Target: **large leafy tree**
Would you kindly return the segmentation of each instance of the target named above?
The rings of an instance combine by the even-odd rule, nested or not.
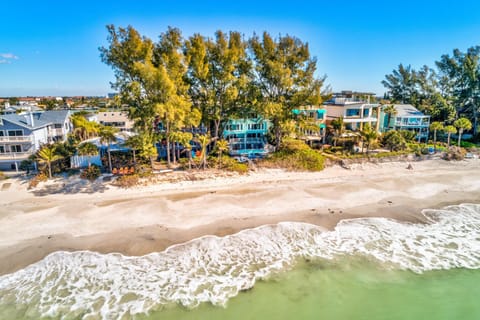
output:
[[[158,43],[154,43],[146,37],[141,37],[137,31],[131,27],[117,29],[113,26],[106,26],[109,33],[109,48],[100,48],[102,60],[115,69],[116,81],[112,86],[119,91],[122,101],[131,107],[129,115],[135,122],[135,126],[146,140],[155,138],[155,119],[160,120],[165,130],[165,137],[167,141],[167,160],[170,164],[170,145],[171,132],[178,130],[187,122],[186,118],[196,114],[191,108],[192,105],[188,96],[188,84],[185,80],[186,70],[186,63],[183,51],[183,41],[180,31],[175,28],[170,28],[160,35]]]
[[[220,138],[221,125],[227,118],[240,113],[248,100],[250,92],[251,64],[246,51],[247,43],[242,39],[242,35],[238,32],[225,33],[221,31],[216,31],[214,39],[206,38],[198,34],[192,35],[185,44],[185,51],[188,61],[188,80],[190,84],[189,92],[193,102],[202,112],[202,122],[208,125],[212,130],[214,140]]]
[[[382,81],[382,84],[387,88],[388,92],[389,98],[396,102],[405,103],[411,104],[416,106],[418,97],[417,86],[417,75],[414,69],[409,65],[405,66],[401,63],[398,67],[398,70],[393,70],[392,73],[385,76],[385,80]]]
[[[275,40],[265,31],[262,38],[256,35],[249,40],[254,63],[254,83],[258,91],[258,110],[261,115],[272,121],[276,147],[278,149],[282,139],[282,126],[288,124],[293,117],[293,108],[304,105],[316,105],[322,102],[322,88],[325,78],[319,78],[315,77],[316,65],[316,59],[311,57],[308,44],[295,37],[288,36],[281,36]]]
[[[466,115],[473,123],[474,134],[477,133],[478,114],[480,106],[480,46],[476,46],[468,49],[466,53],[462,52],[457,49],[453,50],[453,55],[444,55],[436,63],[441,75],[441,82],[442,88],[448,95],[452,96],[454,103],[457,107],[457,113]]]

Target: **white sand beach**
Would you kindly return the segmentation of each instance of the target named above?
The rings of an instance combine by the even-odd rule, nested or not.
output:
[[[473,202],[480,203],[480,159],[456,162],[449,162],[442,160],[428,160],[412,163],[414,170],[408,170],[406,162],[356,165],[349,170],[339,167],[330,167],[321,172],[289,172],[263,169],[244,176],[220,177],[205,180],[173,182],[123,189],[104,183],[91,183],[77,179],[58,179],[41,185],[35,189],[27,190],[28,182],[17,177],[0,182],[0,274],[10,273],[38,260],[57,250],[89,250],[101,252],[120,252],[127,255],[141,255],[162,250],[171,245],[209,234],[220,235],[231,234],[243,229],[285,221],[302,221],[333,229],[339,220],[358,217],[379,216],[414,222],[422,222],[421,210],[425,208],[437,208],[453,204]]]

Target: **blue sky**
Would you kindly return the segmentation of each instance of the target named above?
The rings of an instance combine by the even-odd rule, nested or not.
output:
[[[186,37],[196,32],[210,37],[218,28],[224,31],[237,30],[249,36],[254,32],[261,33],[266,30],[274,35],[287,34],[296,36],[309,43],[312,55],[318,58],[318,75],[327,74],[327,82],[334,91],[346,90],[369,91],[382,95],[385,91],[381,83],[385,75],[397,67],[399,63],[410,64],[416,69],[425,64],[433,67],[442,54],[450,54],[455,47],[465,51],[469,46],[480,45],[480,1],[354,1],[190,1],[89,1],[36,1],[8,0],[0,4],[2,14],[0,18],[0,96],[55,95],[104,95],[111,91],[109,82],[114,80],[113,71],[100,61],[98,48],[107,44],[105,24],[120,26],[131,25],[141,33],[155,40],[169,26],[179,27]]]

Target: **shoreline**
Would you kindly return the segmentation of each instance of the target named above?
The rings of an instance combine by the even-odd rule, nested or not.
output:
[[[45,195],[26,190],[26,185],[17,179],[12,179],[12,186],[7,190],[0,191],[0,276],[16,271],[43,258],[54,251],[64,250],[68,251],[87,250],[103,253],[117,252],[127,255],[141,255],[165,250],[169,246],[207,235],[223,236],[236,233],[242,230],[285,221],[309,222],[331,231],[340,220],[365,217],[383,217],[409,222],[424,222],[421,209],[438,209],[445,206],[471,202],[480,204],[480,162],[476,160],[457,162],[447,162],[440,159],[414,163],[414,170],[406,170],[406,163],[366,164],[350,170],[337,167],[329,168],[319,173],[287,172],[279,170],[268,170],[238,177],[215,178],[207,180],[167,183],[125,190],[106,186],[93,192],[56,193]],[[57,190],[49,187],[66,182],[51,182],[38,189]],[[72,181],[72,186],[78,185],[79,181]]]

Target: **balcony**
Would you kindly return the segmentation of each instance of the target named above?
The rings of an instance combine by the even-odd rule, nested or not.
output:
[[[0,161],[5,161],[5,160],[9,161],[14,160],[24,160],[29,159],[27,158],[33,154],[34,153],[28,152],[3,152],[5,153],[0,153]]]
[[[7,143],[32,143],[33,141],[32,136],[0,136],[0,143],[6,144]]]

